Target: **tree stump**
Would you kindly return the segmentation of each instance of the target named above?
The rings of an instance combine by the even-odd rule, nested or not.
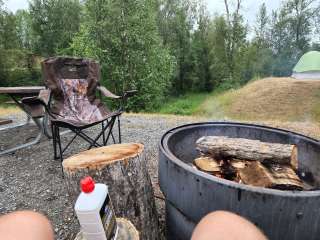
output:
[[[155,203],[153,190],[148,172],[147,172],[144,148],[143,144],[132,143],[127,144],[117,144],[99,148],[92,149],[78,154],[64,160],[63,165],[65,180],[72,201],[74,203],[80,192],[79,183],[82,178],[89,175],[98,183],[103,183],[108,185],[110,195],[114,208],[116,216],[126,218],[131,221],[140,233],[141,239],[159,239],[159,233],[158,218]]]
[[[114,240],[139,240],[139,234],[138,232],[131,222],[126,219],[122,218],[117,218],[118,231],[117,238]],[[74,240],[85,240],[87,239],[83,236],[82,232],[79,232]]]

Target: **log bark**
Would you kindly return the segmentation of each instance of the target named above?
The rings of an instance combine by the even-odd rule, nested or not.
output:
[[[146,162],[143,144],[130,143],[132,144],[119,144],[98,148],[83,152],[64,160],[63,165],[65,180],[71,199],[74,203],[80,192],[79,189],[79,183],[82,178],[89,175],[98,183],[103,183],[108,185],[110,195],[114,208],[117,217],[124,217],[131,221],[140,233],[141,239],[159,239],[158,217],[157,215],[152,185],[146,166]]]
[[[263,163],[271,163],[284,164],[291,165],[295,170],[298,168],[297,149],[298,148],[294,145],[262,142],[257,140],[253,140],[238,138],[219,137],[213,136],[206,136],[199,139],[196,144],[199,151],[203,154],[210,154],[213,158],[217,159],[234,158],[241,159],[249,161],[259,161]]]
[[[139,233],[130,221],[124,218],[117,218],[118,232],[118,234],[116,240],[139,240]],[[85,240],[87,239],[83,236],[82,232],[79,232],[75,238],[74,240]]]
[[[291,167],[282,165],[271,165],[266,167],[261,163],[257,161],[253,161],[249,162],[246,162],[246,167],[237,169],[240,177],[240,182],[245,184],[259,187],[272,188],[282,190],[303,190],[304,187],[302,182],[300,179]]]

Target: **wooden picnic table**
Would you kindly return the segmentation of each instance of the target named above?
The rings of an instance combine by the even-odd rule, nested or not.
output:
[[[41,138],[44,132],[48,137],[50,137],[49,132],[47,128],[48,124],[48,120],[45,114],[39,117],[40,116],[34,116],[22,102],[21,104],[20,98],[32,96],[37,96],[40,92],[40,91],[45,89],[45,87],[43,86],[23,86],[21,87],[0,87],[0,94],[6,94],[12,98],[12,99],[17,105],[27,116],[27,122],[24,124],[16,126],[14,127],[18,127],[23,126],[27,124],[32,120],[34,121],[39,130],[39,132],[37,136],[33,141],[23,144],[17,146],[0,152],[0,156],[1,155],[17,151],[17,150],[25,148],[35,144],[39,143]]]
[[[43,86],[25,86],[23,87],[0,87],[0,94],[16,95],[20,95],[23,96],[32,94],[33,95],[37,95],[40,91],[45,89],[45,87]]]

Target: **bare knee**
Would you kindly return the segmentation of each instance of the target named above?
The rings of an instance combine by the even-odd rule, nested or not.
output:
[[[40,214],[30,211],[19,211],[21,212],[16,212],[0,217],[0,239],[7,240],[20,239],[29,240],[53,240],[53,233],[51,225],[48,219],[44,216]]]
[[[256,240],[266,240],[266,238],[257,227],[245,219],[239,216],[232,213],[222,211],[219,211],[211,213],[201,220],[195,229],[191,240],[208,240],[214,238],[221,240],[235,240],[239,239]]]

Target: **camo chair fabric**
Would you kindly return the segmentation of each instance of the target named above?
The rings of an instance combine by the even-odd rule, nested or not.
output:
[[[103,121],[114,114],[106,106],[101,103],[100,99],[96,98],[96,89],[99,83],[100,75],[100,68],[98,63],[94,61],[85,59],[65,58],[49,58],[42,63],[45,84],[51,91],[52,96],[51,111],[56,117],[55,121],[61,121],[78,126],[91,124]]]

